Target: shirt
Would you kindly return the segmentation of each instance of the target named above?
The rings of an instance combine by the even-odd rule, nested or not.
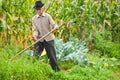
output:
[[[49,32],[51,31],[51,26],[56,27],[57,25],[53,19],[52,19],[51,15],[50,15],[47,13],[43,13],[40,17],[37,13],[32,19],[32,23],[34,27],[34,36],[38,37],[39,38],[43,36]],[[49,41],[54,39],[54,34],[52,33],[48,35],[48,36],[41,40],[42,42],[44,40]]]

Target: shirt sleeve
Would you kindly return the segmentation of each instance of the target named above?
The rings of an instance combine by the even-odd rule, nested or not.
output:
[[[53,27],[57,27],[58,26],[52,18],[50,14],[48,18],[50,23]]]
[[[39,37],[38,36],[38,31],[33,20],[32,19],[32,24],[34,28],[34,32],[33,36]]]

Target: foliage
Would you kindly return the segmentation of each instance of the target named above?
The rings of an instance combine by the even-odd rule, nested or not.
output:
[[[109,37],[110,34],[107,35],[109,36],[105,35],[110,39],[108,40],[103,39],[106,37],[103,37],[103,35],[101,31],[99,31],[95,33],[94,40],[93,38],[95,45],[94,43],[94,47],[98,50],[99,50],[101,55],[109,55],[107,56],[113,57],[120,58],[120,53],[119,55],[120,51],[120,45],[118,42],[118,44],[110,41],[111,37]]]
[[[63,24],[64,22],[64,27],[61,27],[59,31],[56,33],[55,33],[58,37],[63,39],[66,43],[69,39],[69,37],[74,37],[79,39],[80,40],[85,40],[86,42],[86,44],[90,50],[94,50],[94,46],[97,46],[97,44],[93,41],[97,42],[94,36],[97,36],[94,33],[101,31],[101,33],[98,33],[100,36],[102,32],[102,35],[104,35],[100,37],[105,41],[104,43],[108,41],[112,41],[109,43],[116,42],[114,43],[119,43],[120,39],[120,27],[119,29],[120,23],[119,24],[120,20],[119,18],[120,16],[120,1],[118,0],[111,1],[107,0],[96,0],[98,1],[90,0],[49,0],[42,0],[45,4],[45,11],[51,14],[55,20],[58,24]],[[23,44],[22,47],[24,48],[28,47],[26,46],[32,43],[32,42],[30,38],[33,33],[33,28],[31,24],[31,18],[36,14],[34,9],[33,8],[34,0],[31,1],[27,0],[19,0],[21,1],[15,0],[11,0],[7,1],[3,0],[0,0],[1,1],[0,6],[0,33],[1,31],[0,35],[2,38],[3,43],[2,44],[3,49],[7,44],[11,44],[11,41],[14,40],[16,44],[22,43]],[[104,53],[104,52],[105,51],[101,52]],[[109,36],[107,35],[110,34]]]
[[[12,80],[18,80],[23,79],[21,80],[30,79],[38,79],[45,80],[43,79],[50,80],[66,80],[64,79],[71,80],[76,80],[83,79],[87,80],[92,79],[103,80],[109,79],[116,80],[120,79],[118,78],[120,77],[115,74],[118,73],[119,76],[119,60],[120,59],[112,58],[100,58],[97,56],[93,54],[87,54],[88,60],[89,60],[89,64],[87,67],[86,65],[80,66],[75,64],[71,61],[59,61],[59,65],[61,70],[61,72],[56,72],[52,71],[50,65],[49,66],[48,61],[46,62],[41,59],[38,61],[33,58],[34,57],[28,58],[28,57],[27,53],[24,53],[18,57],[16,57],[13,61],[9,61],[10,58],[17,52],[21,49],[20,45],[16,45],[13,41],[12,45],[6,45],[8,46],[4,49],[0,48],[0,80],[2,79],[7,80],[5,79]],[[116,73],[115,73],[111,71],[113,70],[117,72]],[[41,57],[45,59],[47,57]],[[110,73],[112,72],[112,74]]]
[[[61,72],[56,72],[52,71],[49,65],[44,63],[40,61],[37,61],[33,63],[33,58],[29,59],[25,58],[25,56],[20,56],[22,57],[13,61],[9,61],[8,59],[0,58],[0,60],[3,60],[0,63],[0,79],[5,79],[12,80],[10,79],[17,80],[23,79],[21,80],[30,79],[38,79],[55,80],[53,79],[61,80],[65,79],[69,80],[73,79],[71,80],[77,80],[82,79],[80,80],[84,79],[82,80],[97,79],[97,80],[106,79],[104,80],[109,79],[116,80],[115,77],[114,77],[110,74],[109,70],[108,70],[100,65],[96,66],[98,65],[90,66],[92,67],[88,66],[81,67],[79,66],[73,66],[70,70],[69,72],[66,72],[62,70]],[[61,64],[64,65],[64,64],[65,63]]]
[[[120,0],[65,0],[42,0],[45,4],[45,11],[51,14],[55,20],[58,24],[64,24],[64,26],[60,28],[58,32],[55,33],[55,35],[63,39],[59,40],[56,40],[57,42],[56,48],[59,61],[60,60],[69,60],[67,61],[60,62],[60,66],[61,68],[65,68],[65,70],[69,70],[67,72],[63,71],[57,73],[53,72],[47,62],[45,65],[42,61],[37,61],[33,63],[34,58],[29,58],[28,60],[28,56],[24,55],[15,59],[15,61],[9,61],[9,59],[22,49],[28,47],[26,46],[32,43],[32,42],[30,38],[33,33],[33,28],[31,24],[31,18],[35,15],[35,11],[33,8],[34,0],[28,1],[30,0],[0,0],[0,37],[1,35],[0,42],[0,80],[31,80],[36,79],[45,80],[43,79],[50,80],[88,80],[92,79],[93,80],[116,80],[120,79],[120,71],[119,69],[120,65],[119,59],[115,59],[120,57],[120,22]],[[85,56],[87,55],[87,59],[89,60],[89,65],[87,66],[76,66],[73,62],[77,63],[77,64],[81,63],[81,59],[84,61],[83,58],[79,58],[81,55]],[[92,52],[92,54],[81,54],[88,51],[87,48]],[[103,55],[108,57],[109,55],[109,58],[99,58],[104,56]],[[101,55],[96,57],[95,54]],[[75,37],[75,39],[69,39],[73,37]],[[87,43],[82,42],[80,41],[84,41]]]
[[[58,60],[63,61],[68,60],[72,60],[74,63],[79,64],[79,65],[85,63],[83,64],[88,64],[88,61],[86,55],[85,57],[85,53],[89,52],[87,51],[89,50],[85,48],[85,42],[79,42],[78,39],[73,38],[69,39],[71,40],[69,41],[65,43],[64,43],[62,39],[60,39],[56,38],[55,41],[55,46],[57,54]]]
[[[26,61],[25,61],[19,60],[21,61],[10,62],[9,64],[6,62],[2,62],[1,68],[0,71],[0,79],[12,79],[16,80],[23,79],[44,79],[51,80],[56,79],[60,80],[67,79],[69,80],[72,79],[76,80],[81,79],[81,80],[83,79],[87,80],[92,79],[99,79],[97,80],[106,79],[110,79],[115,80],[115,78],[111,76],[108,70],[104,69],[100,69],[96,67],[86,67],[74,66],[69,73],[62,71],[58,73],[53,72],[50,68],[51,67],[47,65],[40,62],[37,62],[33,64],[33,63]]]
[[[119,17],[120,11],[120,1],[116,0],[117,1],[99,0],[101,1],[87,0],[82,1],[78,0],[73,0],[65,1],[67,0],[62,0],[60,1],[55,1],[50,3],[54,7],[50,7],[48,11],[50,13],[54,16],[56,16],[55,19],[63,21],[66,23],[67,23],[65,28],[63,29],[62,30],[62,36],[60,36],[66,40],[66,39],[68,40],[70,36],[72,36],[76,37],[80,39],[85,39],[90,36],[90,33],[94,33],[94,30],[98,30],[101,24],[101,28],[104,30],[102,31],[107,30],[107,31],[112,33],[112,35],[111,35],[114,42],[116,40],[118,42],[120,41],[119,38],[119,32],[120,32],[118,27],[120,26],[119,21],[120,21]],[[116,37],[114,36],[115,34],[116,36]]]
[[[98,79],[99,80],[112,79],[114,80],[115,79],[111,76],[110,76],[108,71],[104,69],[100,69],[100,68],[96,66],[95,68],[89,67],[84,67],[74,66],[70,73],[70,74],[74,75],[74,74],[78,73],[75,78],[76,80],[79,79],[84,80],[88,80],[93,79],[91,80]],[[94,76],[92,75],[90,74],[94,74]],[[104,72],[104,73],[103,74],[103,72]],[[82,73],[82,74],[81,75],[81,73]],[[105,76],[102,76],[103,75]],[[100,76],[102,77],[99,77]],[[80,78],[77,78],[78,77]]]
[[[0,24],[3,26],[0,26],[0,30],[2,33],[0,34],[2,38],[3,42],[2,46],[3,45],[6,45],[8,42],[10,45],[11,40],[15,39],[16,44],[20,43],[24,43],[23,44],[24,49],[27,45],[27,42],[29,42],[29,40],[27,40],[30,36],[32,33],[31,34],[32,30],[31,32],[32,29],[31,24],[31,20],[30,18],[34,12],[34,11],[29,8],[32,8],[33,1],[31,2],[28,0],[19,0],[21,1],[15,0],[8,0],[10,1],[1,0],[1,4],[2,4],[0,7],[1,11],[0,12]]]
[[[12,80],[10,79],[16,80],[23,79],[21,80],[26,79],[49,79],[47,78],[51,76],[49,75],[53,73],[52,72],[49,66],[45,64],[38,62],[33,64],[33,63],[30,62],[32,61],[24,60],[25,61],[18,59],[20,60],[17,60],[13,62],[8,61],[8,62],[2,59],[2,62],[0,62],[1,67],[0,74],[0,79],[2,79],[7,80],[5,79]]]

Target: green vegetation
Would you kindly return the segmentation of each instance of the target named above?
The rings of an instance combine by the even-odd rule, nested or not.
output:
[[[57,72],[52,71],[49,65],[46,55],[41,57],[40,61],[36,61],[32,56],[28,56],[28,54],[24,53],[20,56],[16,58],[12,61],[10,61],[10,58],[14,56],[16,53],[30,45],[30,44],[34,42],[31,40],[31,36],[33,33],[33,28],[31,22],[31,18],[36,14],[34,8],[33,10],[33,5],[35,0],[0,0],[0,37],[1,35],[0,42],[0,80],[56,80],[119,80],[120,78],[120,1],[118,0],[42,0],[45,4],[45,11],[51,14],[55,20],[58,24],[58,25],[65,24],[54,34],[59,38],[56,38],[56,47],[57,55],[59,63],[61,70],[61,72]],[[84,63],[84,59],[87,60],[87,65],[82,63]],[[86,56],[82,59],[81,57],[82,55]],[[33,48],[29,49],[33,51]]]
[[[40,60],[38,61],[34,61],[36,60],[32,57],[26,56],[27,54],[24,53],[24,54],[16,58],[15,60],[11,61],[10,62],[9,58],[12,54],[11,51],[15,52],[15,46],[11,45],[11,46],[7,46],[7,48],[3,50],[2,48],[1,51],[3,52],[0,56],[3,56],[0,59],[0,80],[21,80],[32,79],[36,79],[45,80],[43,79],[50,80],[57,80],[55,79],[62,80],[66,80],[64,79],[71,80],[88,80],[92,79],[103,80],[118,80],[119,78],[119,69],[120,65],[119,64],[119,60],[114,58],[99,58],[99,56],[94,54],[88,54],[87,56],[89,60],[89,65],[78,65],[73,62],[74,61],[59,61],[59,65],[61,69],[61,72],[56,72],[52,71],[50,66],[45,56],[42,56]],[[12,47],[12,50],[11,48]]]

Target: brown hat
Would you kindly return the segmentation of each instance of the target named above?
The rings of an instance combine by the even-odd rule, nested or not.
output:
[[[40,1],[36,1],[34,7],[35,9],[39,9],[43,7],[45,5]]]

